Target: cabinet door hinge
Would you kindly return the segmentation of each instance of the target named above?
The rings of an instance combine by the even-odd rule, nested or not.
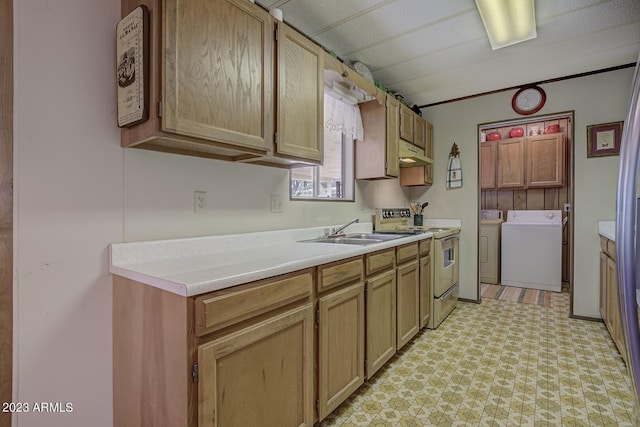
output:
[[[278,132],[275,132],[274,135],[274,144],[276,144],[277,146],[278,142]]]
[[[192,371],[192,377],[193,383],[198,383],[198,370],[199,366],[197,362],[193,364]]]
[[[319,399],[316,399],[315,403],[315,407],[316,413],[320,414],[319,413],[319,407],[320,403]]]
[[[319,325],[320,311],[319,309],[316,309],[315,316],[315,322],[316,326]]]
[[[276,28],[274,32],[274,40],[277,41],[278,39],[278,28]]]
[[[160,100],[158,103],[158,117],[161,118],[162,116],[162,104]]]

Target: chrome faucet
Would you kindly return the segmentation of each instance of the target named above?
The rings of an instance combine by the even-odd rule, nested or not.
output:
[[[331,233],[326,236],[327,237],[335,237],[341,234],[341,232],[351,225],[359,222],[359,218],[355,218],[346,224],[340,227],[336,228],[333,229]]]

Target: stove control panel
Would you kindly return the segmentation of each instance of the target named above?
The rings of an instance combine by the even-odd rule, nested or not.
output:
[[[411,217],[410,210],[409,208],[379,208],[380,216],[383,219],[410,218]]]

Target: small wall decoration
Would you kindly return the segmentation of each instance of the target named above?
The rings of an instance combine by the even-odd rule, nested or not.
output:
[[[462,187],[462,173],[460,157],[460,153],[457,144],[454,142],[451,149],[447,171],[447,188],[458,188]]]
[[[116,51],[117,107],[117,118],[119,127],[131,126],[146,121],[149,116],[149,53],[148,37],[149,29],[149,14],[148,9],[144,4],[134,10],[118,23],[116,29]]]
[[[587,126],[587,158],[596,157],[618,155],[620,150],[621,139],[623,128],[623,121],[621,121]]]

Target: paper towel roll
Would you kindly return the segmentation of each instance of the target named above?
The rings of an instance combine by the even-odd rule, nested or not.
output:
[[[274,9],[270,9],[269,12],[273,17],[279,21],[283,22],[283,14],[281,10],[277,8],[272,8]]]

